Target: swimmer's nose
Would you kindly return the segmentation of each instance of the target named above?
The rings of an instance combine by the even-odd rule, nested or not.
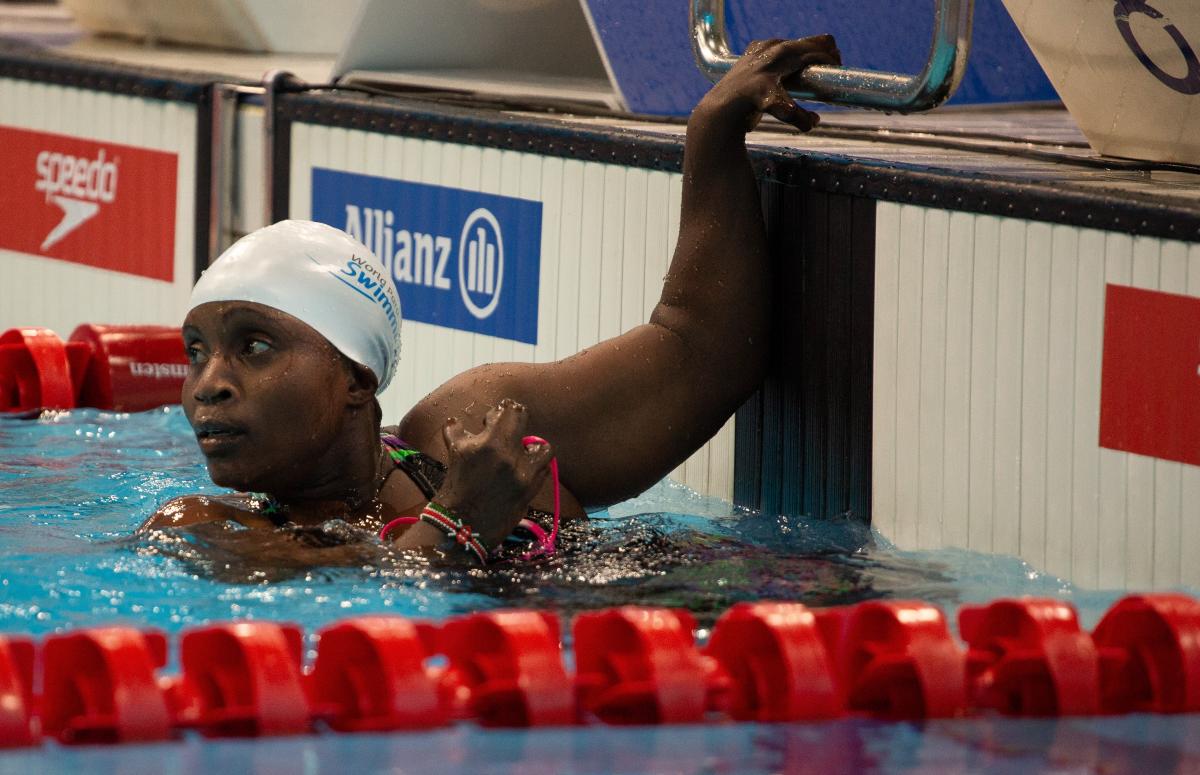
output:
[[[203,404],[217,404],[228,400],[233,397],[233,385],[221,358],[212,357],[205,365],[192,386],[194,401]]]
[[[204,390],[195,390],[194,397],[197,402],[203,404],[217,404],[225,401],[232,397],[232,392],[227,388],[221,388],[214,391]]]

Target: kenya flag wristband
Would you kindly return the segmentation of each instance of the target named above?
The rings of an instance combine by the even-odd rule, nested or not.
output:
[[[485,548],[473,534],[471,528],[453,515],[449,510],[437,503],[430,501],[422,510],[419,519],[440,529],[448,536],[452,538],[466,550],[474,553],[480,563],[486,566],[488,554]]]

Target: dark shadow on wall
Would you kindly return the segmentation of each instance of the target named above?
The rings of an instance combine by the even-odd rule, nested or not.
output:
[[[735,452],[735,503],[764,513],[816,518],[845,517],[870,522],[873,313],[875,236],[875,202],[871,199],[811,191],[803,187],[770,182],[763,183],[763,203],[776,269],[774,306],[776,338],[771,373],[761,389],[737,412]]]

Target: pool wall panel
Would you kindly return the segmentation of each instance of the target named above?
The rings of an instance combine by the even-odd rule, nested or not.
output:
[[[1200,297],[1200,244],[1062,225],[880,202],[878,206],[875,281],[873,442],[872,465],[873,525],[904,548],[961,547],[1022,557],[1033,566],[1088,587],[1160,588],[1200,582],[1193,558],[1200,546],[1200,467],[1101,447],[1099,430],[1106,283]]]
[[[873,309],[876,226],[875,202],[871,199],[819,192],[771,181],[764,183],[764,203],[772,249],[776,259],[775,352],[771,370],[761,390],[737,412],[737,453],[735,503],[764,512],[817,519],[838,518],[869,520],[871,512],[870,465],[873,338],[876,334]]]
[[[562,358],[644,322],[658,299],[677,233],[682,187],[679,173],[577,160],[466,144],[445,142],[301,122],[291,122],[288,206],[290,217],[308,218],[312,210],[312,168],[317,167],[532,200],[542,203],[537,342],[531,344],[409,320],[403,322],[401,366],[391,386],[380,396],[386,422],[397,422],[413,404],[449,378],[476,365],[496,361],[550,361]],[[672,478],[702,493],[733,499],[733,418],[716,437],[673,472]]]
[[[173,255],[163,257],[172,279],[168,281],[11,250],[0,250],[0,289],[26,288],[35,292],[5,293],[0,310],[0,330],[16,326],[46,326],[65,338],[81,322],[180,324],[194,278],[196,257],[198,108],[193,104],[14,78],[0,78],[0,126],[53,134],[103,144],[122,144],[176,155]],[[71,236],[87,253],[88,223],[83,222]],[[132,183],[118,177],[116,205]],[[107,215],[103,205],[92,223],[100,223]],[[30,205],[43,195],[30,190]],[[128,238],[132,244],[141,235],[130,233]]]

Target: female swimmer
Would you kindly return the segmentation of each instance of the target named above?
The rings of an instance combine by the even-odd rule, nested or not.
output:
[[[531,509],[549,512],[554,499],[547,464],[555,456],[561,473],[563,518],[631,497],[658,481],[709,438],[762,381],[768,360],[770,275],[764,220],[744,140],[765,112],[806,132],[819,120],[788,97],[785,84],[808,65],[840,63],[834,40],[825,36],[797,40],[756,42],[692,112],[686,133],[680,234],[662,295],[648,323],[558,362],[489,364],[459,374],[416,404],[390,433],[380,434],[381,412],[375,395],[390,381],[398,361],[400,305],[386,271],[364,245],[324,224],[287,221],[256,231],[234,244],[198,281],[182,331],[191,364],[181,398],[215,483],[241,492],[226,497],[186,496],[170,502],[144,523],[143,529],[231,519],[248,526],[315,525],[336,517],[374,530],[400,516],[424,517],[387,535],[401,547],[478,546],[486,554],[503,542]],[[531,432],[554,444],[523,444]]]

